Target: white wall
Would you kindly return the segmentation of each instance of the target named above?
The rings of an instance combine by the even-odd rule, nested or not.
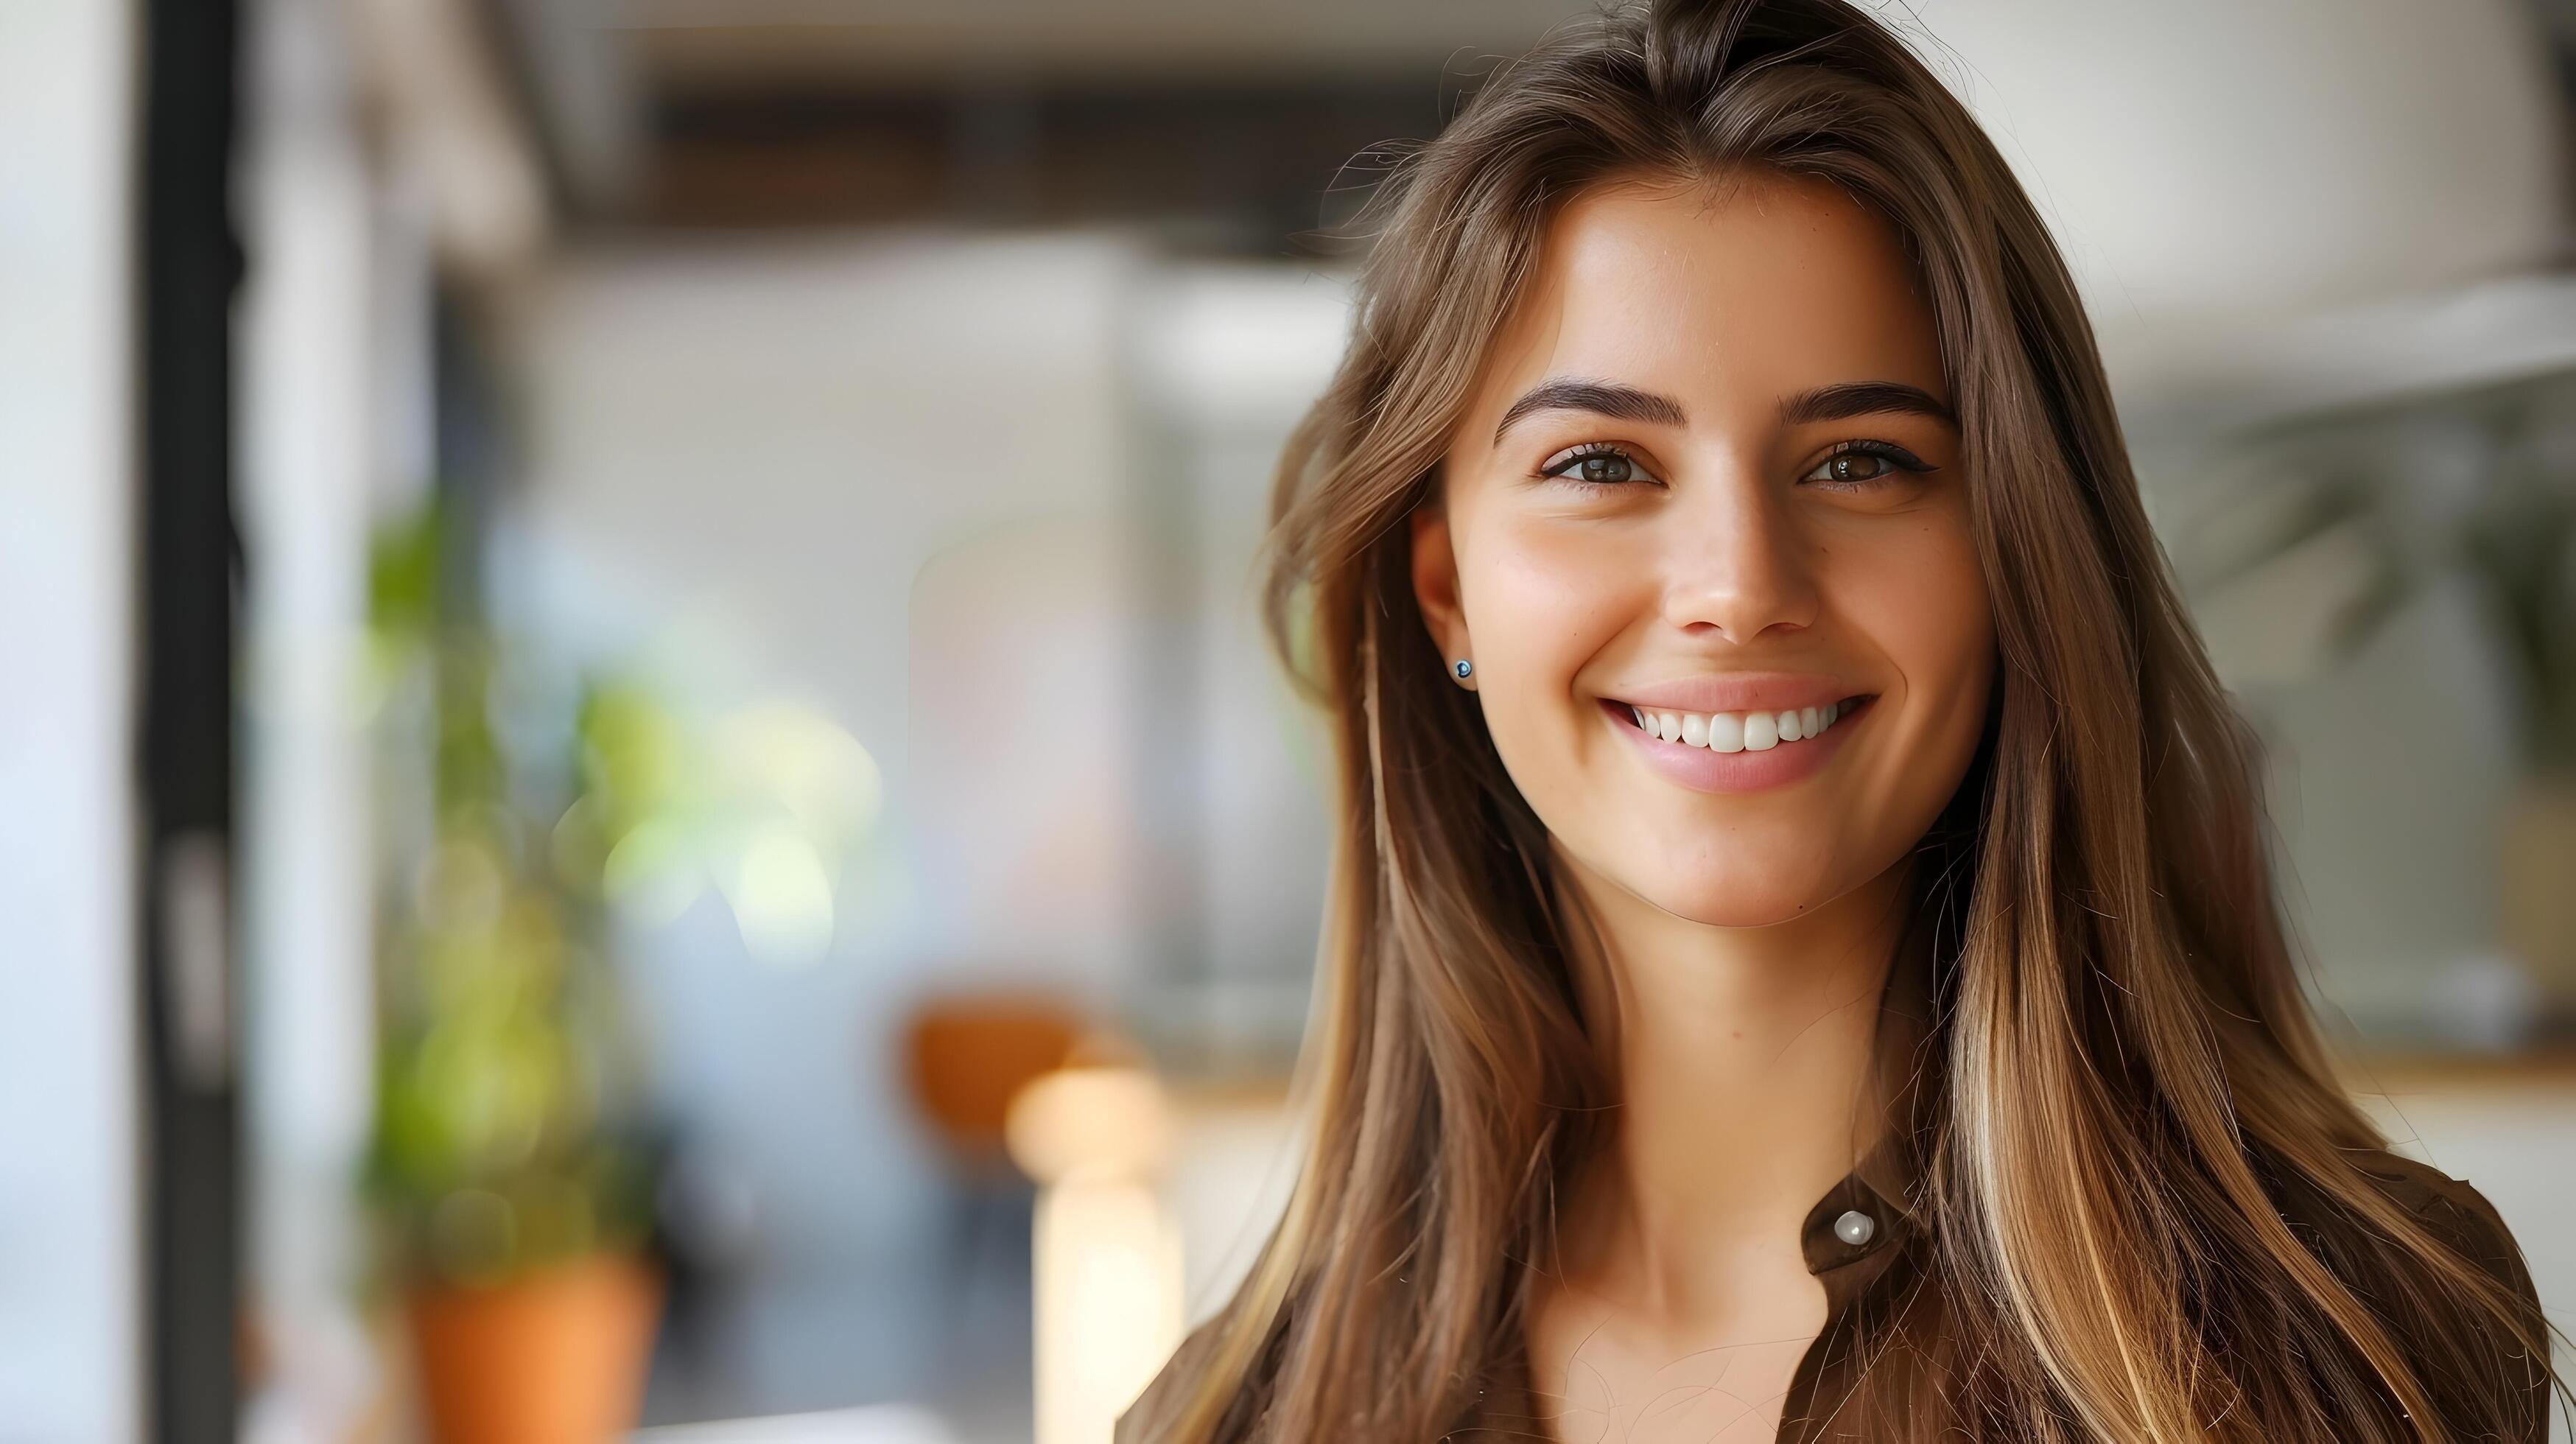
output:
[[[0,317],[0,629],[0,1139],[0,1434],[12,1440],[113,1441],[141,1431],[132,845],[131,566],[129,199],[134,22],[126,5],[99,0],[16,0],[0,9]]]
[[[244,119],[234,204],[250,262],[237,309],[238,417],[237,518],[254,565],[243,600],[241,881],[248,1286],[266,1363],[246,1404],[245,1438],[280,1443],[349,1436],[378,1402],[381,1366],[357,1312],[356,1284],[368,1266],[354,1179],[372,1118],[375,841],[370,830],[370,741],[358,702],[364,693],[367,541],[385,499],[427,483],[429,257],[425,209],[393,178],[371,171],[362,146],[345,9],[333,0],[257,0],[245,7]]]
[[[788,968],[751,958],[714,900],[628,947],[664,1090],[695,1139],[756,1196],[763,1242],[742,1335],[750,1408],[822,1407],[937,1379],[936,1330],[891,1320],[946,1303],[899,1292],[937,1266],[932,1162],[904,1097],[892,1043],[911,996],[931,987],[1006,979],[1108,993],[1131,968],[1136,880],[1123,816],[1130,603],[1118,515],[1128,496],[1125,407],[1117,375],[1120,298],[1132,280],[1134,253],[1108,238],[916,236],[733,241],[578,252],[548,278],[527,315],[523,355],[531,449],[520,535],[495,579],[528,592],[509,603],[603,660],[643,661],[708,703],[782,697],[815,707],[859,740],[884,773],[886,820],[852,874],[829,955]]]
[[[1876,7],[1893,23],[1930,33],[1923,51],[2014,163],[2075,264],[2094,309],[2109,326],[2173,316],[2213,322],[2238,313],[2266,317],[2529,268],[2551,258],[2564,240],[2556,94],[2539,28],[2519,0],[2179,0],[2146,6],[2113,0],[1924,0]]]

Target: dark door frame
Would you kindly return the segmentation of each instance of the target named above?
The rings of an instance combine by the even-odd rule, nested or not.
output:
[[[208,1444],[235,1439],[241,1410],[242,1223],[233,900],[236,601],[241,555],[232,517],[233,423],[232,307],[243,265],[230,211],[239,56],[237,0],[148,0],[138,8],[142,110],[134,196],[139,476],[136,495],[139,841],[137,958],[143,1056],[141,1107],[146,1429],[161,1444]]]

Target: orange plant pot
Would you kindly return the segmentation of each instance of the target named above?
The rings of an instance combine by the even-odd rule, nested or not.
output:
[[[406,1301],[430,1435],[441,1444],[600,1444],[623,1437],[635,1424],[661,1302],[660,1280],[642,1261],[624,1255],[597,1255],[489,1287],[425,1286],[414,1289]]]

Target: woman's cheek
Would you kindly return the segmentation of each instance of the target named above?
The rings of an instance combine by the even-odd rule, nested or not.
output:
[[[1636,619],[1644,570],[1601,536],[1568,536],[1550,527],[1505,527],[1462,557],[1462,584],[1470,635],[1478,649],[1481,699],[1499,751],[1525,788],[1539,779],[1522,775],[1534,767],[1548,771],[1542,752],[1562,750],[1585,719],[1573,683],[1584,664]]]
[[[1924,560],[1923,573],[1931,582],[1910,605],[1920,633],[1915,643],[1943,677],[1942,691],[1951,716],[1982,712],[1992,668],[1993,628],[1989,598],[1974,544],[1963,516],[1927,533],[1929,555]],[[1979,728],[1967,727],[1971,739]]]
[[[1941,516],[1892,531],[1878,547],[1848,548],[1841,553],[1845,573],[1836,589],[1843,613],[1903,679],[1902,755],[1884,759],[1892,775],[1883,780],[1895,789],[1933,793],[1944,801],[1967,764],[1983,724],[1983,711],[1993,665],[1993,623],[1982,572],[1964,517]]]

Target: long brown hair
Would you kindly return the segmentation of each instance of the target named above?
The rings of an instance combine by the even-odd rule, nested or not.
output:
[[[1548,1251],[1553,1189],[1593,1144],[1608,1088],[1581,1014],[1546,831],[1508,779],[1469,694],[1448,685],[1409,584],[1406,516],[1434,490],[1450,431],[1558,207],[1584,188],[1631,177],[1691,181],[1757,168],[1832,183],[1887,218],[1913,255],[1943,343],[1999,644],[1988,745],[1951,808],[1964,824],[1953,865],[1924,870],[1917,913],[1940,917],[1929,1108],[1921,1125],[1927,1206],[1953,1327],[1970,1341],[1943,1412],[1904,1429],[1993,1439],[2326,1440],[2519,1436],[2532,1394],[2499,1371],[2547,1367],[2538,1316],[2357,1170],[2381,1139],[2334,1082],[2273,904],[2251,742],[2210,669],[2147,521],[2085,315],[2043,223],[1973,119],[1899,39],[1843,0],[1673,0],[1588,21],[1496,73],[1439,136],[1400,161],[1384,184],[1348,356],[1286,450],[1274,505],[1273,635],[1337,724],[1339,829],[1305,1076],[1313,1131],[1289,1209],[1246,1282],[1138,1423],[1154,1440],[1430,1440],[1477,1418],[1478,1392],[1519,1349],[1525,1262]]]

